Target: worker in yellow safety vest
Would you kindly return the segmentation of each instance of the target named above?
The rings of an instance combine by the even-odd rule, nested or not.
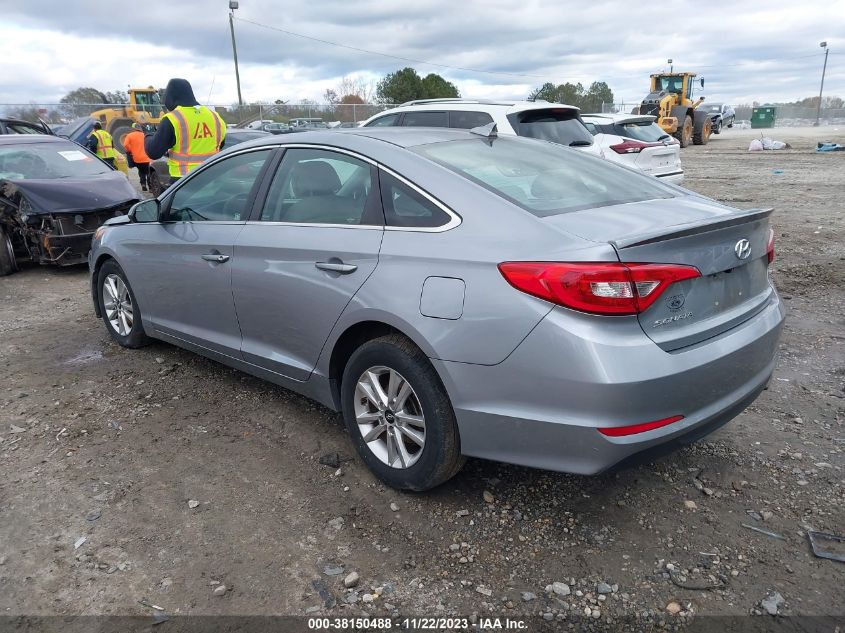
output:
[[[164,103],[168,111],[161,121],[154,135],[147,136],[145,140],[146,154],[153,160],[168,154],[168,169],[172,182],[186,176],[204,161],[220,151],[225,141],[226,125],[219,113],[197,103],[190,83],[186,80],[176,78],[169,80],[165,93]]]
[[[106,131],[102,129],[102,125],[99,121],[95,121],[93,125],[93,130],[87,142],[87,148],[103,160],[107,162],[113,167],[115,167],[115,153],[112,136]]]

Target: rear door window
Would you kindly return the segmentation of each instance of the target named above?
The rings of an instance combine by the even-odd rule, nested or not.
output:
[[[587,129],[591,134],[595,135],[595,134],[599,133],[599,130],[598,130],[596,125],[590,122],[585,121],[584,124]]]
[[[487,125],[493,122],[492,118],[488,113],[477,111],[451,111],[449,114],[449,127],[453,128],[470,129]]]
[[[419,127],[449,127],[449,117],[447,111],[410,111],[405,113],[402,122],[402,126]]]
[[[382,200],[387,226],[429,228],[444,226],[450,222],[451,216],[429,199],[417,191],[402,182],[397,178],[381,170],[379,176]]]
[[[393,114],[389,114],[375,119],[367,124],[366,127],[393,126],[397,124],[397,120],[399,117],[399,113],[395,113]]]
[[[593,144],[593,137],[582,122],[577,111],[569,108],[550,108],[544,109],[530,110],[507,115],[512,126],[519,136],[524,136],[543,140],[569,146],[588,146]]]

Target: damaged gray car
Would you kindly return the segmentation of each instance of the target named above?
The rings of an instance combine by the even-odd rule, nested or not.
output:
[[[75,143],[54,136],[32,135],[0,135],[0,276],[13,273],[23,261],[64,266],[86,262],[93,235],[97,228],[110,218],[125,214],[140,197],[123,174]]]

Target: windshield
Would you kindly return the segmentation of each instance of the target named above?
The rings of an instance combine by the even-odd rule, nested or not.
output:
[[[704,106],[706,112],[719,113],[722,109],[722,105],[720,104],[709,104],[711,105]]]
[[[658,90],[661,90],[678,94],[681,94],[683,89],[683,76],[680,75],[676,76],[672,75],[670,76],[662,76],[658,78]]]
[[[593,137],[580,120],[578,111],[566,108],[552,108],[554,109],[531,110],[508,115],[508,119],[518,135],[544,140],[564,145],[588,146],[593,144]]]
[[[110,167],[76,144],[69,142],[50,142],[0,147],[0,179],[20,180],[25,179],[50,179],[84,177],[103,174],[113,171]]]
[[[501,136],[490,142],[480,139],[433,143],[410,148],[415,152],[440,164],[457,174],[472,181],[537,216],[544,217],[573,211],[660,198],[671,198],[678,194],[654,178],[621,168],[613,164],[555,144],[534,142],[512,137]]]
[[[658,124],[650,122],[632,122],[617,124],[614,125],[614,133],[622,136],[646,142],[654,142],[671,139],[670,137]]]
[[[145,92],[137,91],[135,93],[136,106],[138,110],[150,114],[151,117],[156,118],[160,117],[162,113],[162,106],[159,93],[156,91]]]

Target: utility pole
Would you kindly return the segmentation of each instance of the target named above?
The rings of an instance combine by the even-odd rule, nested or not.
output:
[[[828,42],[824,41],[820,43],[820,47],[824,48],[825,52],[825,56],[823,68],[823,72],[821,82],[818,106],[817,111],[817,118],[814,126],[819,126],[820,122],[820,114],[822,102],[822,98],[825,74],[826,72],[826,65],[828,57],[829,50],[827,47],[827,43]]]
[[[670,64],[670,73],[674,72],[673,71],[673,58],[672,60],[671,58],[666,61]]]
[[[239,5],[238,0],[229,0],[229,8],[230,10],[229,17],[233,54],[235,69],[239,106],[243,106],[239,73],[237,54],[236,44],[233,21],[234,15],[234,10],[238,9]]]

